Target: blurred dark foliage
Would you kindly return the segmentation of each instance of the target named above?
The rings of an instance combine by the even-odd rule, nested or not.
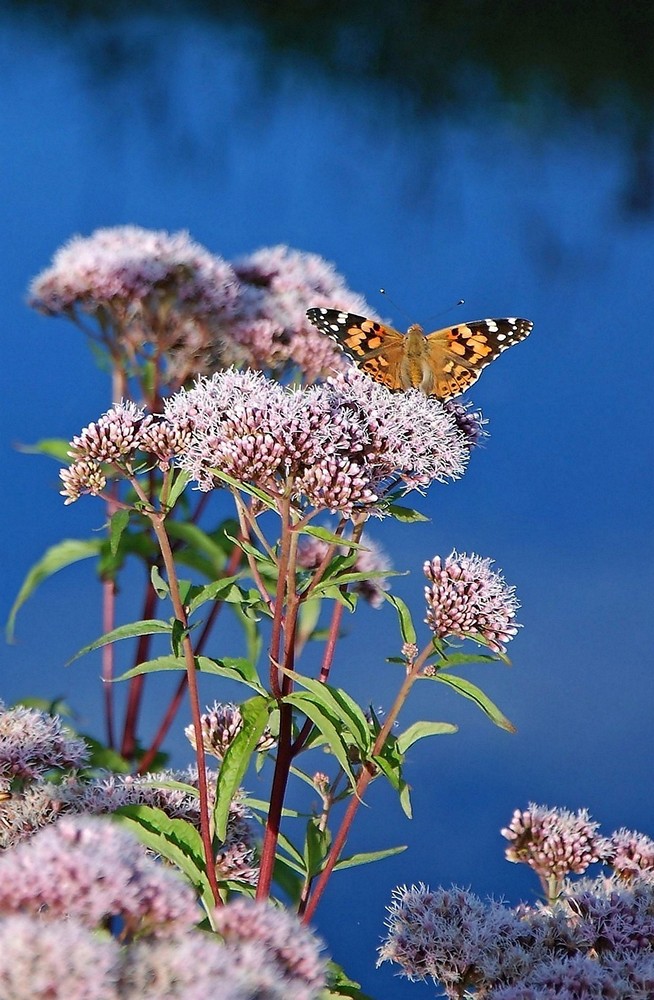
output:
[[[66,34],[72,42],[80,31],[80,59],[86,53],[96,73],[121,75],[143,57],[143,32],[135,45],[129,43],[127,23],[147,17],[160,25],[190,20],[243,34],[247,48],[256,56],[266,88],[290,63],[310,80],[320,75],[341,94],[364,85],[373,102],[377,98],[391,122],[395,115],[426,121],[456,115],[465,118],[509,108],[514,119],[540,133],[554,132],[576,115],[584,126],[612,132],[624,146],[631,176],[625,185],[624,208],[633,214],[649,210],[654,202],[654,156],[651,134],[654,111],[654,4],[649,0],[534,0],[308,0],[112,0],[0,0],[0,14],[25,15],[36,30]]]

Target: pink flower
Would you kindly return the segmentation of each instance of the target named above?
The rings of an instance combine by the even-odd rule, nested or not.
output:
[[[591,820],[587,810],[582,809],[575,814],[567,810],[550,808],[530,803],[527,810],[515,810],[509,826],[501,831],[503,837],[511,842],[505,853],[508,861],[526,863],[544,880],[553,879],[560,880],[570,872],[581,874],[593,863],[598,861],[600,856],[601,840],[597,835],[598,824]]]
[[[491,569],[492,560],[453,552],[444,560],[437,556],[424,564],[424,571],[430,583],[425,589],[427,605],[427,622],[438,638],[453,636],[477,638],[497,652],[505,652],[504,644],[517,634],[518,625],[513,621],[519,605],[512,587],[507,586],[501,574]]]
[[[3,782],[15,777],[32,780],[55,768],[83,767],[88,761],[88,750],[85,742],[68,732],[60,718],[31,708],[17,707],[7,710],[0,701],[0,778]]]

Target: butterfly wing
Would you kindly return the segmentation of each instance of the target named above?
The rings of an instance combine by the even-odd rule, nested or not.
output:
[[[479,377],[484,368],[498,357],[500,353],[527,337],[533,328],[532,321],[519,318],[503,318],[499,319],[485,319],[435,331],[427,336],[427,363],[432,376],[432,385],[429,392],[442,400],[448,400],[466,391]]]
[[[354,314],[327,308],[312,308],[307,311],[307,316],[311,323],[337,343],[341,350],[353,360],[355,364],[375,380],[394,390],[402,389],[401,368],[405,350],[405,336],[398,331],[377,321]]]

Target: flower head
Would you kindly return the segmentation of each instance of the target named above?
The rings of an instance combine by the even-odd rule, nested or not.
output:
[[[427,622],[438,638],[444,638],[451,635],[479,637],[490,648],[498,652],[505,652],[504,644],[517,634],[518,625],[513,621],[519,605],[512,587],[507,586],[501,574],[491,569],[492,560],[453,552],[444,561],[438,555],[424,564],[424,571],[430,583],[425,589],[427,605]]]
[[[164,868],[145,854],[141,846],[133,836],[113,823],[98,819],[63,817],[57,823],[38,832],[30,839],[0,857],[0,911],[7,913],[26,912],[57,920],[71,915],[90,928],[101,928],[111,917],[121,917],[129,933],[145,932],[163,936],[195,925],[199,916],[193,890],[174,872]]]
[[[505,853],[508,861],[523,862],[536,871],[542,879],[561,879],[571,872],[581,874],[593,863],[599,860],[602,841],[597,835],[598,824],[591,820],[586,809],[579,810],[576,814],[566,810],[549,808],[531,803],[527,810],[516,810],[508,827],[501,830],[502,836],[511,842]]]
[[[10,779],[16,777],[24,779],[33,779],[43,775],[53,768],[74,768],[83,766],[88,762],[89,752],[84,741],[68,732],[60,718],[35,709],[20,707],[6,709],[0,701],[0,779]]]
[[[654,872],[654,841],[645,835],[622,828],[612,834],[610,838],[602,842],[601,855],[601,860],[612,868],[616,874],[626,881],[645,872]]]
[[[414,391],[396,396],[358,372],[303,390],[289,390],[253,371],[241,373],[231,370],[198,380],[194,388],[182,391],[165,403],[166,418],[174,425],[179,421],[193,425],[191,440],[177,460],[204,491],[216,486],[215,470],[220,470],[237,479],[276,492],[289,492],[297,501],[350,517],[358,508],[381,514],[376,501],[401,480],[410,488],[461,476],[469,453],[452,417],[445,413],[440,403]]]
[[[119,943],[110,937],[100,938],[75,919],[61,920],[54,924],[36,916],[18,915],[0,917],[0,995],[7,1000],[33,1000],[38,997],[53,1000],[119,1000],[117,985],[120,976],[121,958]]]
[[[325,962],[320,957],[321,943],[307,927],[300,924],[296,917],[288,912],[265,903],[257,903],[250,900],[239,899],[217,910],[214,915],[216,928],[228,947],[235,949],[257,945],[261,949],[263,962],[277,970],[276,977],[280,984],[286,982],[297,998],[307,1000],[318,996],[325,983]]]
[[[50,316],[64,315],[75,318],[84,313],[98,320],[101,340],[114,356],[118,351],[131,360],[143,355],[149,345],[155,345],[159,356],[166,351],[171,369],[179,383],[201,368],[205,354],[218,326],[232,313],[238,282],[230,265],[194,243],[184,231],[172,234],[130,226],[97,229],[90,237],[75,237],[55,254],[52,265],[34,279],[30,288],[30,304]]]
[[[220,352],[223,364],[245,364],[251,368],[268,369],[280,374],[290,368],[298,368],[310,382],[345,367],[343,355],[329,338],[318,332],[307,320],[306,311],[309,306],[324,305],[371,316],[371,311],[363,298],[353,293],[332,265],[317,255],[303,252],[281,245],[261,249],[235,262],[235,271],[240,283],[235,317],[221,332]]]
[[[211,707],[207,707],[207,711],[201,715],[201,724],[203,736],[203,746],[206,752],[220,760],[222,760],[228,748],[243,727],[243,718],[239,707],[232,703],[220,703],[216,701]],[[267,727],[257,743],[255,749],[262,752],[271,748],[275,741]],[[185,727],[184,733],[194,749],[197,749],[194,725]]]

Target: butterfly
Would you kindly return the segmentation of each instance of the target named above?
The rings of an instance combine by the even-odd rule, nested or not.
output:
[[[531,321],[519,318],[485,319],[445,328],[426,334],[420,324],[411,325],[406,334],[380,322],[336,309],[311,307],[306,314],[311,323],[334,340],[343,351],[369,376],[394,391],[417,388],[444,401],[454,398],[464,392],[480,377],[481,371],[505,350],[527,337],[534,326]]]

